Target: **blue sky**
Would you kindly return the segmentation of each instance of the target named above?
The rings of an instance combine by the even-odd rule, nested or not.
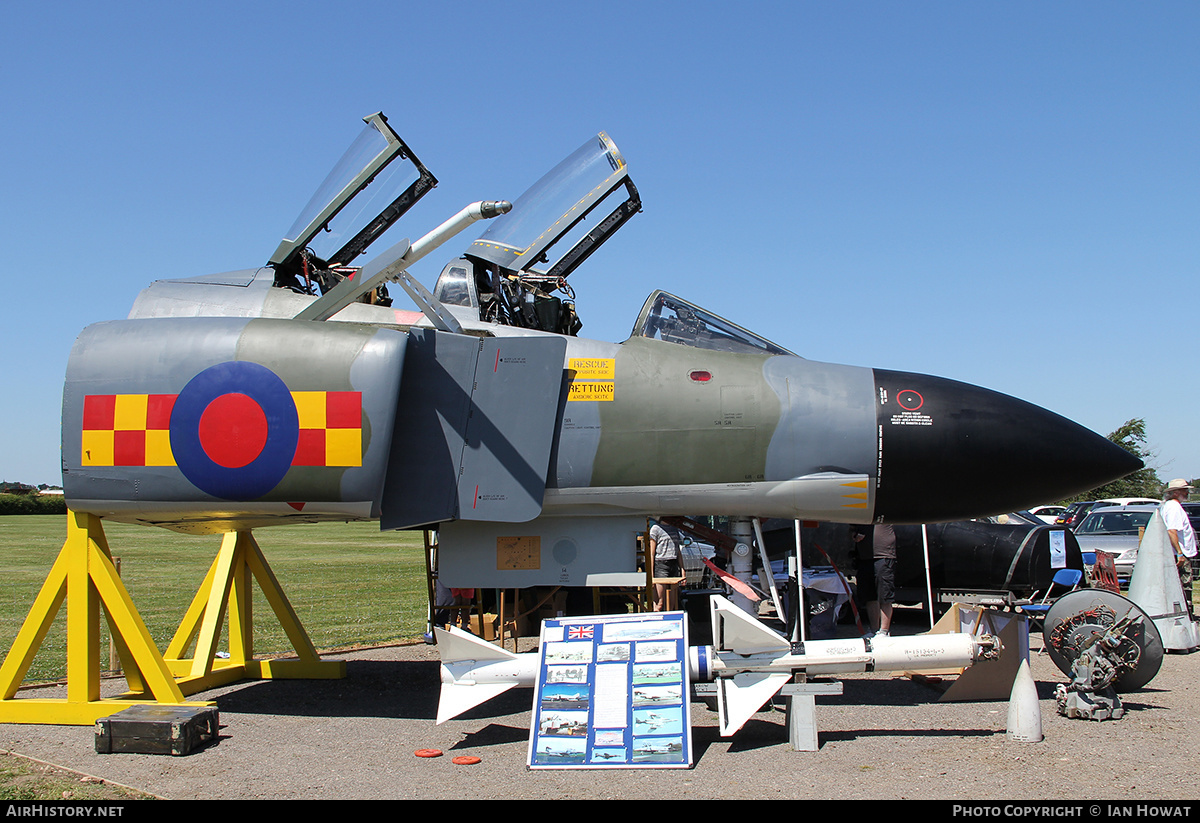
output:
[[[61,385],[70,345],[85,325],[126,315],[139,290],[153,280],[260,266],[371,111],[380,110],[442,182],[401,224],[398,236],[419,236],[472,200],[514,198],[597,130],[606,130],[624,151],[645,209],[572,277],[587,337],[624,340],[647,293],[659,287],[691,299],[812,359],[934,374],[986,386],[1049,408],[1103,434],[1134,417],[1144,417],[1161,477],[1200,476],[1195,328],[1200,292],[1200,3],[895,3],[394,2],[8,3],[0,37],[0,239],[8,259],[3,300],[8,423],[0,440],[0,475],[9,480],[58,483]],[[476,236],[472,232],[412,270],[429,287],[444,261]]]

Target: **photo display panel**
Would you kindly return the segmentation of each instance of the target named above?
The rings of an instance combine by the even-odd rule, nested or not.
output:
[[[692,765],[690,710],[690,677],[685,613],[668,612],[547,620],[543,622],[528,762],[529,768],[686,768]]]

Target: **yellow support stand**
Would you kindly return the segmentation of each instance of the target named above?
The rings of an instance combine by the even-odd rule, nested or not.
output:
[[[243,678],[344,678],[345,661],[321,661],[250,532],[226,533],[219,553],[164,656],[158,651],[114,567],[99,517],[68,511],[67,539],[0,670],[0,722],[88,726],[131,705],[213,706],[213,701],[187,702],[183,696]],[[64,601],[67,605],[67,698],[63,699],[18,699],[14,696]],[[252,612],[250,582],[253,577],[258,583],[297,652],[299,660],[252,660]],[[116,698],[100,698],[100,608],[103,604],[130,691]],[[230,659],[216,660],[216,647],[227,610],[230,629]],[[182,656],[195,639],[197,648],[191,659]]]
[[[218,554],[165,653],[165,660],[186,695],[243,679],[337,679],[345,677],[345,661],[322,661],[251,533],[244,531],[225,534]],[[252,579],[257,582],[296,651],[297,659],[253,660],[253,630],[251,590]],[[229,625],[229,658],[224,660],[216,659],[217,644],[226,613]],[[191,658],[183,657],[194,640],[195,652]]]
[[[0,722],[69,725],[88,725],[137,703],[201,706],[212,706],[211,702],[188,703],[163,660],[115,570],[99,517],[68,511],[67,538],[0,671]],[[22,680],[64,601],[67,605],[67,697],[63,699],[15,699]],[[100,698],[100,606],[102,602],[132,692],[119,698]]]

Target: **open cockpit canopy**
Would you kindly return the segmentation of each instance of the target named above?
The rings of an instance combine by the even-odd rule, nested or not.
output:
[[[269,262],[276,272],[276,285],[311,294],[326,292],[351,271],[350,264],[436,184],[437,180],[389,125],[381,111],[364,118],[366,125],[318,189],[279,245]]]
[[[561,278],[565,278],[640,208],[640,199],[628,175],[627,164],[614,142],[602,131],[561,162],[515,201],[512,211],[491,222],[484,234],[468,248],[466,255],[494,265],[505,271],[553,285]],[[621,188],[628,195],[610,212],[601,209],[599,220],[588,220],[593,210]]]
[[[434,296],[444,303],[479,308],[481,320],[573,335],[582,327],[574,308],[574,294],[566,278],[641,208],[641,201],[619,149],[607,134],[600,132],[563,160],[515,201],[512,210],[492,221],[482,236],[469,246],[462,257],[447,264],[434,290]],[[569,299],[565,300],[552,295],[559,290]]]

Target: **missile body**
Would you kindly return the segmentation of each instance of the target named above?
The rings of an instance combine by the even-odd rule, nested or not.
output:
[[[889,638],[874,641],[860,638],[808,642],[795,647],[782,635],[765,626],[720,595],[712,597],[711,613],[717,645],[690,647],[689,666],[693,682],[716,681],[721,734],[729,737],[797,674],[817,675],[940,668],[966,668],[981,659],[1000,653],[996,638],[958,633]],[[439,724],[512,688],[536,686],[540,658],[537,652],[514,654],[456,628],[434,630],[442,657],[442,683],[437,720]],[[603,615],[581,620],[602,621]]]
[[[539,661],[536,653],[514,654],[455,627],[445,630],[435,627],[434,632],[441,657],[441,689],[436,723],[440,724],[514,687],[532,687],[536,681]]]
[[[712,663],[698,670],[698,679],[716,681],[720,731],[722,736],[731,736],[797,674],[820,675],[874,671],[899,671],[936,668],[966,668],[981,659],[997,656],[1001,650],[995,637],[953,633],[907,637],[813,641],[793,646],[787,638],[767,627],[723,597],[715,596],[709,601],[714,642]],[[704,663],[702,649],[695,654]]]
[[[692,647],[696,660],[690,664],[696,680],[706,681],[743,672],[784,670],[817,676],[878,671],[900,671],[921,668],[956,668],[970,665],[977,658],[982,641],[975,636],[962,633],[885,638],[875,641],[863,638],[853,638],[842,640],[808,641],[798,645],[800,651],[777,654],[767,653],[744,655],[718,651],[710,647]]]

